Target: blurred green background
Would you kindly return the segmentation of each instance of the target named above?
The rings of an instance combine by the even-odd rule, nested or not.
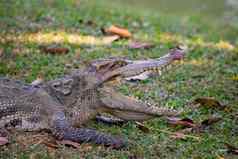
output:
[[[193,17],[194,19],[198,19],[218,29],[224,36],[229,38],[235,41],[237,36],[238,22],[238,0],[122,0],[118,1],[104,0],[99,0],[106,5],[110,4],[112,5],[116,5],[120,6],[121,5],[132,10],[139,10],[143,12],[148,12],[146,11],[152,12],[155,14],[164,14],[174,16],[180,16],[189,18]]]

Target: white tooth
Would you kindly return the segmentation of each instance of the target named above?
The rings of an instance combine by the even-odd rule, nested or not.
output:
[[[162,74],[161,70],[158,71],[159,76],[163,75]]]

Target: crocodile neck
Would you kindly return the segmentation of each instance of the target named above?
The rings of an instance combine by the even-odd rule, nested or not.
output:
[[[74,75],[65,76],[61,78],[47,82],[43,87],[48,93],[51,96],[56,100],[60,102],[65,108],[65,112],[68,119],[75,125],[80,125],[91,119],[95,117],[97,113],[96,106],[97,108],[100,102],[98,96],[98,92],[96,88],[97,87],[87,88],[87,84],[86,80],[82,77],[78,75],[72,74]]]

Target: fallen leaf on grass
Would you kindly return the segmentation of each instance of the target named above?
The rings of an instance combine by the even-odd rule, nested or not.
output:
[[[51,44],[53,45],[44,46],[40,46],[40,48],[43,52],[53,54],[67,54],[69,51],[69,49],[65,47],[63,47],[57,44]]]
[[[61,141],[57,141],[57,143],[62,144],[68,146],[72,146],[74,148],[78,148],[76,149],[80,148],[80,144],[79,143],[68,140],[63,140]]]
[[[0,146],[5,145],[10,142],[8,140],[6,137],[5,137],[0,137]]]
[[[176,132],[174,133],[169,137],[176,139],[181,139],[185,140],[186,139],[186,135],[184,133],[180,132]]]
[[[227,148],[227,152],[230,153],[237,155],[238,155],[238,148],[234,146],[227,143],[225,143],[225,145]]]
[[[204,120],[199,124],[195,127],[194,126],[193,131],[198,132],[202,132],[207,128],[215,123],[220,122],[218,121],[222,120],[222,118],[216,117],[210,117]]]
[[[211,117],[201,122],[201,125],[205,126],[209,126],[221,120],[223,118],[215,117]]]
[[[106,34],[113,34],[118,35],[123,38],[130,38],[132,35],[127,29],[112,25],[113,26],[111,26],[108,28],[102,28],[102,32]]]
[[[197,124],[193,122],[194,121],[188,118],[181,119],[179,118],[175,118],[169,117],[171,118],[167,118],[169,123],[176,126],[182,126],[186,128],[173,133],[169,133],[171,134],[170,136],[175,139],[185,139],[189,137],[189,138],[193,138],[198,140],[199,138],[195,136],[185,134],[187,133],[196,132],[201,132],[206,128],[211,125],[221,120],[221,118],[215,117],[211,117],[205,120],[200,123]]]
[[[158,130],[161,132],[166,133],[170,135],[170,137],[177,139],[182,139],[191,138],[199,141],[200,139],[201,138],[196,136],[185,134],[185,131],[184,133],[182,129],[182,131],[172,132],[171,132],[167,130]],[[186,128],[189,129],[191,128]]]
[[[106,44],[110,44],[115,41],[119,39],[121,37],[117,35],[113,35],[111,36],[106,36],[102,38],[103,43]]]
[[[144,42],[135,41],[130,43],[129,43],[128,47],[131,49],[149,49],[155,47],[155,45],[150,43]]]
[[[218,156],[217,159],[226,159],[224,157],[220,156]]]
[[[55,140],[43,140],[41,143],[45,145],[49,148],[51,149],[55,149],[59,148],[59,146]]]
[[[215,99],[211,97],[200,97],[202,98],[198,98],[194,100],[195,105],[196,104],[200,104],[200,105],[209,107],[214,108],[224,109],[225,107],[225,105],[222,105],[220,102]]]
[[[139,128],[142,132],[146,133],[149,133],[150,131],[151,130],[142,123],[140,122],[135,122],[137,127],[138,127],[138,130]]]
[[[0,58],[3,54],[4,49],[2,48],[0,48]]]
[[[167,120],[169,124],[176,126],[191,127],[196,127],[196,125],[193,121],[192,119],[186,118],[180,119],[182,118],[172,117],[167,117]]]
[[[176,126],[182,126],[183,128],[180,132],[184,133],[197,132],[202,132],[207,128],[213,124],[221,120],[223,118],[215,117],[210,117],[204,120],[200,123],[194,123],[193,120],[192,120],[188,118],[184,118],[182,119],[174,117],[168,117],[167,119],[169,124]]]
[[[190,133],[194,131],[194,128],[185,128],[179,131],[181,133],[187,134],[185,133]]]

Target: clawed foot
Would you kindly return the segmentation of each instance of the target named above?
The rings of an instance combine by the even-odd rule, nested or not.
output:
[[[123,149],[127,147],[128,143],[123,139],[119,137],[118,137],[114,138],[114,139],[112,143],[109,144],[111,145],[104,145],[110,147],[117,150]]]

